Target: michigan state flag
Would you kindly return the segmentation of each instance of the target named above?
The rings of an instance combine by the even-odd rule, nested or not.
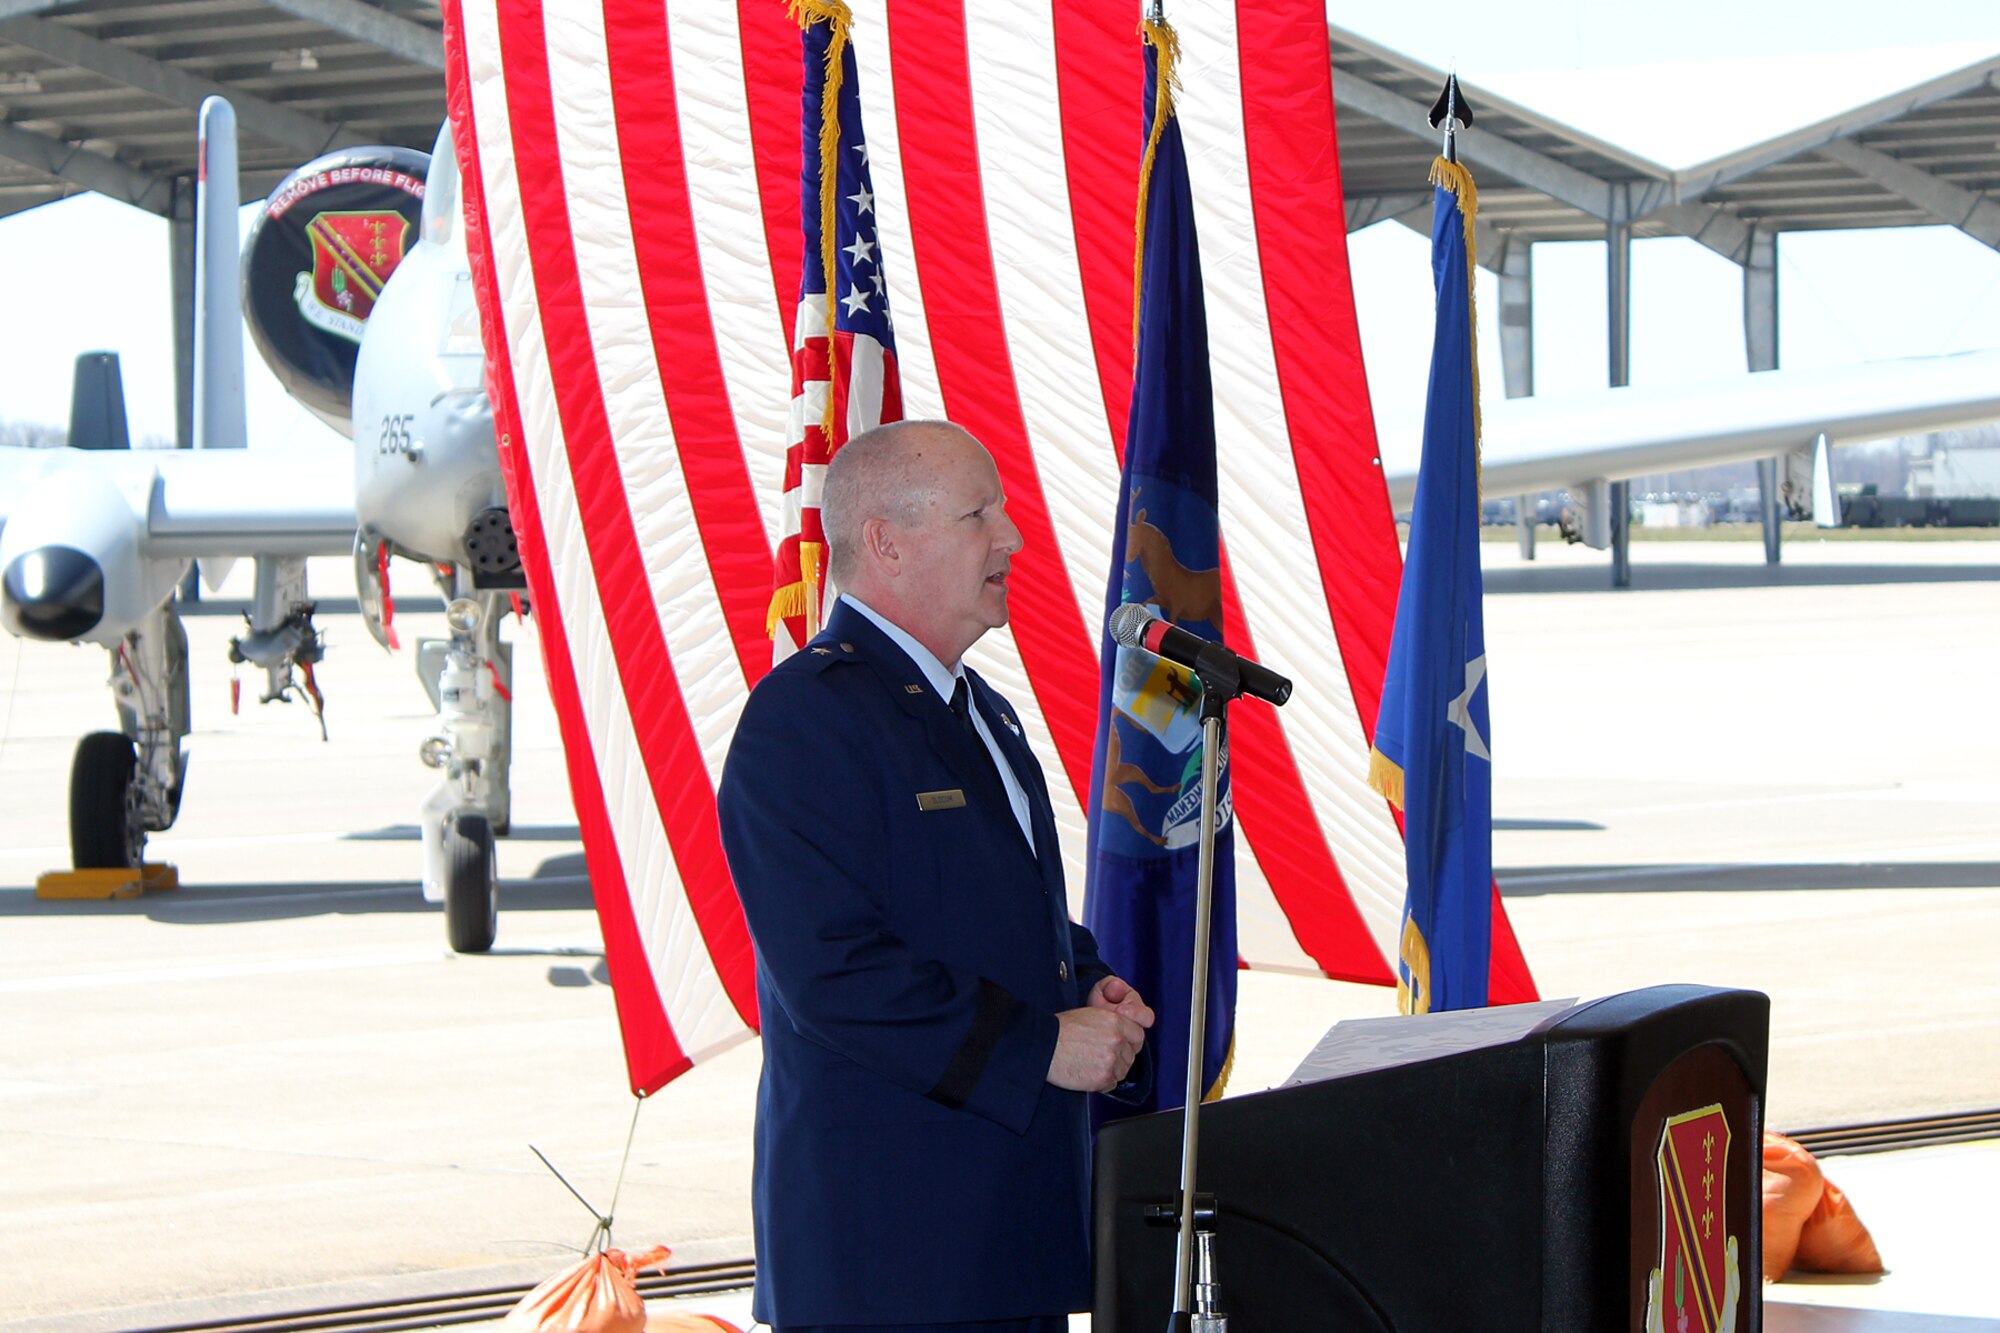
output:
[[[1461,165],[1440,157],[1430,177],[1436,186],[1432,238],[1436,323],[1419,476],[1371,763],[1371,782],[1404,810],[1408,885],[1397,958],[1399,1006],[1406,1013],[1477,1007],[1487,1004],[1493,889],[1491,858],[1491,763],[1479,545],[1478,414],[1472,292],[1472,226],[1477,204],[1473,180]]]
[[[1105,614],[1130,601],[1209,640],[1223,638],[1214,419],[1201,274],[1185,153],[1172,105],[1175,36],[1165,24],[1146,24],[1146,160],[1142,163],[1135,369]],[[1153,1006],[1158,1019],[1146,1038],[1157,1062],[1152,1103],[1135,1107],[1093,1098],[1099,1119],[1179,1106],[1185,1096],[1203,769],[1199,686],[1187,672],[1142,650],[1118,647],[1106,634],[1101,645],[1101,682],[1090,808],[1085,918],[1105,960]],[[1206,1029],[1201,1085],[1211,1096],[1219,1087],[1230,1046],[1238,965],[1231,810],[1226,745],[1219,770]]]

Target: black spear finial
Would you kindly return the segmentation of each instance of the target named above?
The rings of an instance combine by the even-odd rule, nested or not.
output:
[[[1472,126],[1475,118],[1460,89],[1455,72],[1448,75],[1444,87],[1429,114],[1429,124],[1444,135],[1443,156],[1449,161],[1456,161],[1455,134],[1458,129]]]

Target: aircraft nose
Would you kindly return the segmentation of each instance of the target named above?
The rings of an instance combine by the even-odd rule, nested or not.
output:
[[[105,590],[102,568],[88,553],[66,546],[50,545],[27,551],[14,558],[0,576],[0,619],[8,630],[23,637],[58,642],[76,639],[92,630],[104,616]]]

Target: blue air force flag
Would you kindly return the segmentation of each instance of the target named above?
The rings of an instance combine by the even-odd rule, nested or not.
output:
[[[1142,165],[1143,202],[1134,378],[1105,613],[1129,601],[1212,641],[1223,638],[1215,432],[1201,274],[1185,153],[1172,106],[1174,38],[1170,28],[1147,24],[1145,129],[1149,165]],[[1142,650],[1120,648],[1106,634],[1101,643],[1101,685],[1090,804],[1085,918],[1105,960],[1153,1006],[1158,1018],[1147,1038],[1156,1059],[1153,1101],[1135,1106],[1093,1098],[1099,1119],[1179,1106],[1185,1096],[1202,787],[1200,687],[1190,674]],[[1238,964],[1232,832],[1226,743],[1219,768],[1208,1000],[1201,1086],[1212,1093],[1221,1081],[1231,1039]]]
[[[1431,172],[1436,188],[1432,236],[1436,323],[1418,483],[1371,764],[1371,782],[1404,810],[1408,885],[1397,959],[1400,1008],[1410,1014],[1487,1004],[1493,883],[1491,865],[1491,766],[1479,555],[1478,416],[1472,292],[1475,187],[1462,166],[1439,157]]]

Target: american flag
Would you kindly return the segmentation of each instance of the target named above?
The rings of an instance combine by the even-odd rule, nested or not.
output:
[[[766,624],[781,515],[759,499],[781,493],[801,264],[800,32],[778,0],[446,0],[447,84],[494,407],[635,1089],[650,1090],[755,1030],[753,959],[715,831],[714,789],[743,698],[772,661]],[[1226,634],[1232,646],[1293,676],[1298,689],[1284,710],[1242,709],[1231,732],[1240,951],[1250,964],[1392,986],[1406,870],[1394,813],[1368,786],[1369,753],[1401,566],[1377,452],[1349,280],[1324,6],[1317,0],[1174,0],[1185,91],[1178,103],[1201,236],[1216,412]],[[1131,53],[1141,5],[1088,0],[949,6],[914,0],[856,3],[858,103],[870,129],[871,213],[882,248],[896,257],[896,343],[905,413],[958,420],[992,450],[1026,546],[1010,577],[1011,624],[974,648],[975,665],[1017,704],[1017,717],[1048,768],[1071,893],[1082,894],[1103,582],[1131,389],[1133,266],[1141,72]],[[1495,914],[1495,1001],[1534,994],[1503,916]]]
[[[791,413],[787,438],[781,529],[770,617],[774,663],[799,650],[818,631],[824,590],[825,544],[819,505],[826,465],[849,436],[902,415],[889,298],[861,117],[849,10],[835,0],[795,0],[793,8],[801,23],[804,61],[801,221],[804,235],[801,291],[793,341]]]

